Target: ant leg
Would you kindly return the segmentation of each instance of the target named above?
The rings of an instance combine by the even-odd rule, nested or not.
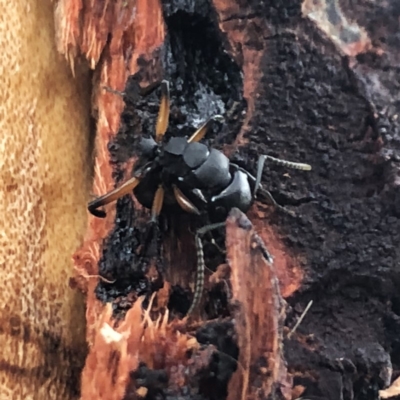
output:
[[[214,120],[215,121],[222,121],[225,119],[220,115],[215,115],[206,121],[200,128],[196,130],[188,140],[188,143],[195,142],[199,142],[206,134],[208,130],[211,126]]]
[[[153,92],[161,85],[161,81],[159,80],[158,80],[154,82],[145,87],[141,87],[138,82],[137,84],[138,86],[138,91],[140,96],[148,96]]]
[[[185,211],[189,213],[200,215],[200,211],[197,208],[182,192],[176,185],[173,185],[174,196],[177,202],[181,208]]]
[[[156,141],[160,143],[168,127],[169,120],[170,106],[169,82],[164,79],[161,83],[161,95],[160,106],[158,115],[156,123]]]
[[[123,196],[130,193],[140,182],[140,179],[137,177],[133,177],[127,181],[119,187],[102,196],[99,197],[88,204],[88,208],[89,212],[95,216],[100,218],[104,218],[107,214],[103,211],[97,209],[100,207],[110,203],[111,202],[118,199]]]
[[[225,254],[226,254],[226,251],[219,246],[216,242],[213,236],[212,235],[211,233],[211,243],[217,248],[220,253]]]
[[[266,156],[265,155],[261,155],[258,160],[257,165],[257,169],[256,180],[254,189],[253,193],[253,197],[255,198],[261,182],[263,169],[266,158]],[[271,194],[269,198],[273,199]],[[275,200],[272,201],[275,203]]]
[[[295,216],[294,212],[293,212],[278,204],[269,191],[265,189],[259,181],[257,185],[257,178],[256,178],[246,170],[240,167],[239,167],[235,164],[230,164],[234,167],[246,174],[249,180],[254,184],[256,188],[257,189],[253,191],[253,197],[256,198],[256,193],[257,191],[264,195],[267,199],[275,208],[292,216]],[[261,172],[258,171],[257,176],[258,174],[258,180],[261,181],[262,167],[260,170]]]
[[[307,171],[311,170],[311,166],[307,164],[301,163],[297,163],[289,161],[276,158],[271,156],[265,155],[261,155],[258,160],[257,167],[257,171],[255,187],[253,194],[255,196],[258,189],[260,185],[262,176],[263,168],[266,160],[268,160],[275,164],[287,167],[288,168],[302,170]]]
[[[151,221],[152,223],[156,223],[162,208],[164,200],[164,190],[162,186],[160,185],[157,190],[154,197],[151,212]]]
[[[205,266],[203,248],[203,244],[201,238],[204,234],[211,231],[225,226],[225,222],[220,223],[210,224],[201,228],[196,231],[195,239],[197,258],[197,266],[195,288],[192,303],[187,314],[188,317],[192,313],[199,303],[202,296],[204,285],[204,278]]]
[[[270,192],[262,187],[263,186],[259,185],[259,192],[263,194],[270,202],[276,209],[278,209],[283,212],[292,216],[295,216],[295,213],[293,211],[289,210],[282,206],[278,204]]]
[[[157,238],[159,230],[158,219],[163,205],[164,197],[164,189],[160,184],[155,194],[152,205],[151,212],[151,218],[150,222],[148,226],[149,228],[146,235],[145,240],[145,244],[146,244],[142,250],[142,257],[152,248],[157,245]]]

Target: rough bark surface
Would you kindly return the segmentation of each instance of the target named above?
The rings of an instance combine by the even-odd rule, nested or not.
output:
[[[234,214],[228,222],[226,241],[227,259],[212,242],[205,245],[206,263],[213,272],[196,321],[178,321],[189,307],[196,263],[192,231],[204,221],[165,215],[170,230],[161,232],[159,240],[149,245],[146,240],[146,216],[129,195],[117,202],[115,224],[102,246],[99,265],[100,280],[95,290],[99,301],[113,303],[113,314],[106,321],[116,327],[112,319],[131,315],[140,297],[153,319],[168,306],[165,343],[177,343],[173,337],[179,332],[182,341],[161,352],[156,363],[146,351],[123,372],[122,389],[125,400],[146,395],[147,399],[173,397],[204,399],[286,398],[373,399],[398,376],[400,358],[399,325],[400,299],[398,294],[400,223],[400,163],[398,39],[400,9],[395,0],[383,3],[339,1],[240,1],[164,1],[162,6],[167,35],[161,48],[137,58],[142,84],[164,77],[171,81],[172,112],[170,122],[172,135],[187,134],[203,120],[215,113],[225,114],[225,125],[211,134],[208,141],[254,173],[258,155],[266,154],[313,165],[310,174],[269,165],[262,179],[279,203],[296,212],[294,217],[274,211],[260,198],[248,214],[255,228],[249,234]],[[138,135],[152,132],[157,111],[157,93],[143,100],[134,97],[130,79],[127,84],[119,131],[108,146],[117,184],[128,177]],[[268,266],[254,247],[255,231],[276,259],[272,267]],[[314,303],[296,331],[290,332],[310,300]],[[87,360],[85,380],[99,366]],[[89,357],[106,350],[107,346],[95,344]],[[214,235],[219,246],[224,245],[224,231]],[[285,321],[281,295],[287,302]],[[159,346],[161,339],[155,335],[153,346]],[[133,357],[129,352],[116,358]],[[264,308],[256,301],[265,298]]]

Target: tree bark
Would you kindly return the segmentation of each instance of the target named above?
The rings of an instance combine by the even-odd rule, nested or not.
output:
[[[158,33],[142,31],[130,61],[130,74],[139,70],[139,83],[143,86],[165,77],[171,81],[172,111],[170,121],[172,134],[186,134],[201,121],[216,113],[225,115],[225,125],[208,140],[253,174],[258,155],[265,154],[313,165],[310,173],[269,165],[261,180],[280,204],[295,212],[293,216],[275,210],[260,197],[246,217],[233,211],[227,222],[226,239],[222,232],[214,237],[220,248],[226,242],[226,256],[206,238],[205,255],[209,273],[204,299],[194,319],[180,319],[190,305],[196,260],[192,232],[200,223],[188,217],[165,216],[170,229],[160,235],[160,246],[146,246],[146,224],[148,216],[128,195],[118,202],[105,225],[92,221],[87,243],[75,257],[81,286],[89,265],[92,276],[98,273],[103,279],[92,279],[87,287],[90,354],[83,375],[82,398],[145,398],[174,397],[214,399],[280,398],[373,399],[398,376],[399,352],[399,312],[398,280],[400,226],[398,86],[399,8],[394,0],[379,4],[343,1],[204,1],[164,1],[160,10],[155,2],[151,16],[157,14]],[[98,140],[99,158],[108,147],[116,184],[128,178],[136,153],[135,140],[142,133],[152,134],[157,108],[157,96],[139,100],[132,95],[132,77],[125,88],[124,109],[101,106],[105,113],[122,111],[117,133],[108,141],[105,134]],[[127,45],[135,29],[129,23],[111,39],[124,37],[120,65],[128,63]],[[151,25],[150,11],[138,1],[136,23]],[[264,244],[275,259],[272,265],[267,263],[261,252]],[[112,85],[111,74],[101,81],[121,91],[121,78],[117,87]],[[113,58],[110,44],[105,62]],[[107,237],[99,248],[98,237]],[[311,300],[312,304],[306,315],[302,315]],[[108,175],[107,188],[113,187]]]

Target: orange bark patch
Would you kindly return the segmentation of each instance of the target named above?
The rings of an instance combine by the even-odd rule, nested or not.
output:
[[[253,115],[255,108],[255,93],[261,78],[261,70],[260,65],[263,54],[263,52],[248,45],[249,39],[250,38],[261,33],[262,31],[264,35],[267,29],[266,25],[262,18],[238,18],[241,14],[241,9],[239,5],[233,2],[228,2],[224,0],[212,0],[218,16],[219,22],[219,26],[222,32],[226,34],[231,49],[231,53],[238,64],[242,66],[244,76],[243,89],[243,93],[248,105],[247,113],[242,128],[235,141],[233,147],[246,144],[247,140],[243,139],[245,134],[249,128],[249,123]],[[230,152],[232,149],[227,148],[226,151]]]

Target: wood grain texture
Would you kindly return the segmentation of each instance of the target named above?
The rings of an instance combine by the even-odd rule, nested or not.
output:
[[[69,287],[69,278],[72,268],[71,254],[82,242],[86,220],[85,202],[88,197],[90,177],[90,153],[89,144],[90,122],[88,73],[77,69],[75,80],[67,64],[56,52],[53,11],[53,5],[46,1],[0,1],[0,40],[2,52],[0,67],[2,79],[0,115],[1,132],[0,141],[0,297],[2,305],[0,339],[2,350],[0,358],[0,399],[72,399],[77,397],[79,389],[79,377],[86,351],[84,336],[84,303],[81,295]]]

